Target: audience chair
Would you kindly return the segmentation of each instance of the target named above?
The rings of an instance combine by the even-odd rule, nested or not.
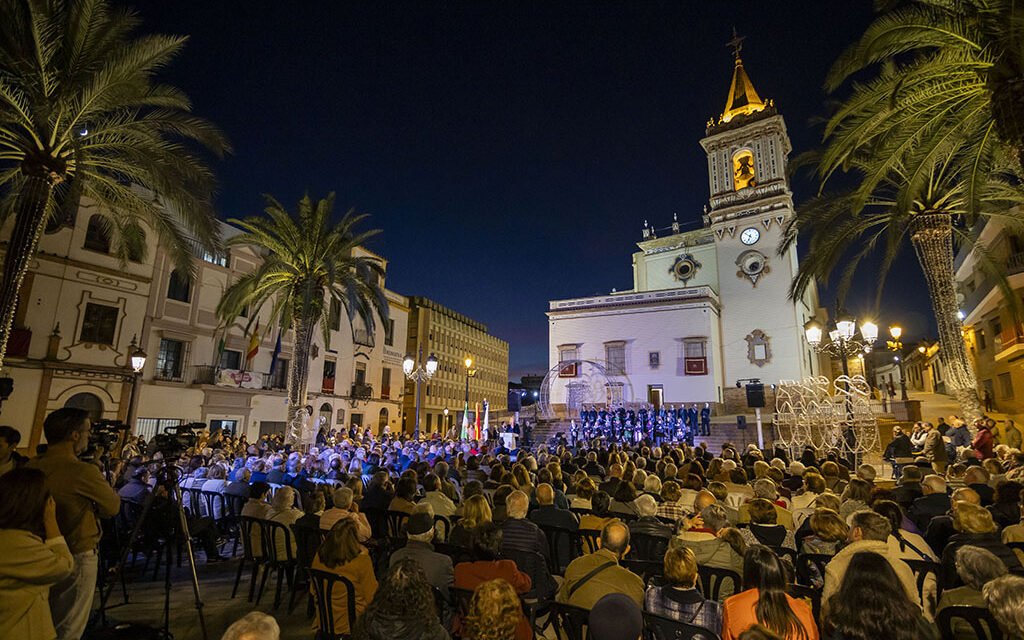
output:
[[[663,560],[645,560],[624,558],[619,561],[620,566],[624,567],[642,578],[646,585],[650,586],[658,579],[664,577],[664,564]]]
[[[936,585],[936,590],[935,597],[937,601],[942,591],[941,574],[942,572],[940,564],[932,561],[924,560],[910,560],[903,560],[909,565],[915,576],[918,593],[921,603],[926,605],[926,610],[935,611],[936,602],[931,603],[930,608],[925,601],[925,584],[929,573],[935,577]]]
[[[742,577],[736,572],[728,569],[705,566],[698,566],[698,573],[700,580],[701,590],[704,594],[706,598],[720,602],[724,599],[721,595],[722,583],[727,580],[731,580],[734,586],[733,593],[739,593],[742,589]]]
[[[402,511],[389,510],[386,512],[387,528],[387,534],[388,538],[405,538],[406,524],[410,514]]]
[[[453,524],[447,517],[440,515],[434,515],[435,533],[440,529],[441,535],[441,541],[446,542]],[[438,525],[442,525],[439,528]]]
[[[663,559],[669,543],[670,538],[647,534],[635,534],[630,536],[631,553],[635,558],[640,560],[657,561]]]
[[[813,617],[816,622],[821,620],[822,589],[798,584],[791,584],[787,586],[787,594],[794,598],[808,600],[812,608]]]
[[[278,609],[281,603],[282,585],[285,580],[290,588],[294,585],[296,561],[293,554],[291,541],[292,533],[290,528],[282,523],[265,520],[260,520],[262,543],[264,559],[264,571],[256,598],[256,605],[260,603],[269,574],[273,571],[277,576],[273,609]],[[284,558],[279,554],[277,548],[277,539],[283,537],[284,546]]]
[[[958,618],[967,622],[971,627],[975,637],[979,640],[1003,640],[1004,636],[993,616],[986,608],[960,605],[946,607],[939,611],[935,620],[942,640],[955,640],[958,636],[954,635],[952,624],[953,619]]]
[[[597,530],[580,529],[576,532],[577,540],[577,547],[581,549],[581,554],[588,554],[596,552],[599,548],[598,542],[600,538],[601,532]]]
[[[316,636],[316,640],[335,640],[348,637],[342,634],[334,634],[335,624],[333,605],[333,590],[340,585],[345,588],[347,596],[347,606],[350,629],[355,623],[357,618],[356,613],[355,590],[354,586],[349,579],[329,572],[309,568],[308,573],[316,599],[316,608],[320,629]]]
[[[235,598],[246,561],[252,565],[248,601],[253,601],[258,573],[264,562],[264,557],[255,555],[252,540],[252,534],[254,530],[261,530],[260,524],[261,520],[253,517],[241,516],[239,519],[240,537],[242,541],[243,555],[239,565],[231,597]],[[262,545],[259,551],[262,555]]]
[[[825,572],[827,564],[832,560],[834,556],[826,554],[797,554],[795,566],[796,574],[796,579],[799,584],[811,586],[812,578],[811,567],[816,568],[820,579],[824,580]]]
[[[702,627],[675,620],[645,611],[643,613],[644,627],[643,640],[720,640],[720,636],[712,630]]]
[[[781,559],[788,558],[795,571],[797,560],[797,552],[791,548],[778,546],[770,546],[769,548],[776,553],[777,556]]]
[[[294,578],[289,598],[288,613],[293,613],[297,597],[304,589],[308,594],[308,584],[305,579],[308,575],[307,571],[310,567],[321,543],[321,531],[317,528],[300,527],[292,525],[292,531],[296,541],[296,566],[294,570]],[[311,613],[312,602],[310,599],[309,608]]]
[[[588,640],[589,636],[588,627],[589,610],[571,605],[555,602],[550,605],[550,614],[556,637],[568,640]]]
[[[549,571],[554,575],[562,575],[569,564],[580,555],[580,547],[577,542],[575,530],[554,525],[542,525],[538,526],[544,534],[549,548],[548,560],[549,564]]]
[[[470,549],[448,543],[434,543],[434,551],[448,556],[452,560],[453,566],[462,562],[470,562],[474,560]]]
[[[592,514],[592,510],[586,508],[576,507],[574,508],[570,508],[571,512],[577,515],[577,521],[584,515]]]
[[[246,498],[236,495],[225,494],[226,506],[228,510],[225,524],[227,539],[233,541],[232,551],[231,556],[236,556],[241,537],[241,532],[239,524],[239,519],[246,500]]]
[[[371,528],[372,538],[380,540],[387,538],[388,519],[387,518],[387,511],[382,509],[369,508],[365,509],[360,509],[365,516]]]
[[[546,599],[553,597],[558,585],[552,577],[546,560],[540,552],[529,550],[510,549],[501,553],[504,559],[512,560],[520,571],[527,574],[531,580],[532,586],[530,591],[525,594],[527,598]]]

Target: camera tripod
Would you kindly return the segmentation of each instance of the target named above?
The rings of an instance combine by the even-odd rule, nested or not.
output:
[[[163,622],[161,637],[167,640],[173,640],[173,635],[169,630],[170,622],[171,569],[173,562],[173,544],[178,536],[182,536],[190,568],[194,602],[200,625],[203,640],[207,640],[208,636],[191,538],[187,516],[181,502],[182,495],[179,480],[181,476],[180,470],[165,458],[165,466],[158,471],[156,487],[146,498],[141,512],[133,527],[127,542],[120,551],[120,557],[109,574],[110,585],[103,591],[99,609],[100,625],[107,626],[106,612],[108,600],[115,587],[114,579],[121,582],[125,605],[129,601],[124,575],[124,567],[128,557],[144,529],[144,524],[152,509],[153,504],[156,499],[156,489],[163,487],[167,492],[167,497],[176,509],[180,529],[168,538],[165,544],[166,559],[164,577],[164,599]]]

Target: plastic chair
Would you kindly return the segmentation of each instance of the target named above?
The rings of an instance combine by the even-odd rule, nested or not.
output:
[[[569,564],[580,555],[580,547],[577,542],[576,531],[565,527],[542,524],[538,526],[544,534],[549,547],[548,561],[549,565],[549,571],[553,574],[562,575]]]
[[[569,640],[585,640],[589,638],[588,626],[589,610],[571,605],[555,602],[550,605],[550,617],[557,637]]]
[[[643,560],[623,558],[618,562],[621,566],[640,576],[644,580],[645,584],[650,585],[656,579],[664,576],[664,564],[663,560],[656,561],[650,560]]]
[[[809,600],[812,608],[813,617],[815,621],[821,620],[822,589],[798,584],[791,584],[787,586],[787,593],[794,598]]]
[[[351,581],[344,577],[324,571],[309,568],[308,573],[316,599],[316,608],[320,629],[316,636],[318,640],[333,640],[346,637],[350,634],[341,634],[335,633],[335,621],[333,605],[333,591],[340,583],[347,591],[347,611],[350,630],[357,618],[356,612],[355,589]]]
[[[260,584],[256,600],[256,605],[260,603],[268,577],[272,571],[277,576],[273,609],[280,608],[283,582],[286,581],[290,589],[294,583],[294,571],[297,563],[293,552],[292,535],[291,529],[282,523],[265,520],[260,520],[264,563],[264,572]],[[278,550],[277,540],[283,536],[283,556]]]
[[[447,517],[440,515],[434,515],[435,531],[438,530],[437,524],[442,526],[440,527],[442,534],[441,538],[442,542],[447,541],[453,523]]]
[[[578,542],[577,546],[581,549],[581,553],[586,554],[594,553],[600,548],[598,542],[600,538],[601,532],[597,530],[580,529],[576,533]]]
[[[387,515],[387,511],[382,509],[368,508],[360,510],[367,519],[370,526],[373,538],[378,539],[385,539],[387,536],[387,528],[388,522]]]
[[[995,619],[987,608],[961,605],[956,605],[943,608],[938,613],[935,620],[942,640],[953,640],[957,638],[952,627],[952,620],[956,618],[966,621],[971,627],[975,637],[979,640],[1003,640],[1004,637]]]
[[[721,594],[723,581],[731,580],[733,584],[733,593],[737,593],[741,591],[742,587],[742,578],[737,572],[727,569],[705,566],[698,566],[698,574],[700,578],[701,589],[706,598],[720,602],[725,598]]]
[[[720,640],[720,636],[712,630],[699,626],[675,620],[644,611],[643,615],[644,625],[644,640]]]
[[[812,582],[813,577],[812,568],[817,570],[818,578],[823,581],[827,564],[835,557],[827,554],[818,554],[806,553],[804,554],[797,554],[794,567],[796,571],[796,578],[799,584],[810,586],[814,586]]]
[[[387,530],[387,536],[390,538],[402,538],[406,535],[405,531],[406,523],[410,514],[402,511],[390,510],[386,512]]]
[[[259,569],[263,566],[264,560],[261,541],[253,541],[253,531],[261,532],[262,541],[262,531],[260,524],[261,520],[253,517],[241,516],[239,519],[240,537],[242,541],[243,555],[239,565],[231,597],[235,598],[246,561],[252,565],[248,601],[253,601]],[[258,548],[259,554],[254,553]]]
[[[925,602],[925,583],[929,574],[934,575],[936,582],[936,599],[942,592],[941,573],[942,569],[940,564],[932,561],[920,560],[908,560],[904,560],[914,573],[919,597],[921,602]]]
[[[630,536],[630,541],[632,548],[632,555],[637,559],[641,560],[656,561],[663,560],[667,548],[669,543],[669,538],[665,537],[648,534],[637,533]]]

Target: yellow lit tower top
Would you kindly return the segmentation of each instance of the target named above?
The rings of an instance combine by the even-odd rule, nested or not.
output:
[[[732,80],[726,104],[720,122],[727,123],[738,115],[748,115],[762,111],[770,105],[770,101],[762,100],[745,72],[740,54],[744,37],[740,37],[734,27],[733,36],[728,45],[734,49],[735,65]]]

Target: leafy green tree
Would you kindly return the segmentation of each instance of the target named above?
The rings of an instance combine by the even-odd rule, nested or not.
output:
[[[219,241],[211,201],[215,181],[204,159],[196,153],[203,148],[220,155],[230,149],[218,128],[192,114],[189,99],[177,88],[159,83],[154,76],[184,48],[185,37],[135,34],[141,21],[133,12],[113,6],[108,0],[9,0],[2,3],[0,26],[0,225],[13,216],[13,228],[5,250],[0,287],[0,367],[3,360],[24,275],[49,217],[56,214],[62,201],[75,208],[80,197],[102,210],[114,241],[113,251],[122,258],[145,255],[145,226],[154,229],[179,268],[191,274],[190,239],[216,250]]]
[[[349,212],[336,224],[332,223],[334,193],[315,203],[307,194],[299,201],[297,211],[292,215],[274,198],[267,196],[266,216],[230,221],[244,231],[228,240],[228,245],[253,247],[265,253],[263,263],[254,271],[243,276],[225,291],[217,310],[223,324],[230,325],[246,310],[250,310],[247,332],[262,308],[269,306],[273,322],[293,332],[294,347],[287,378],[288,412],[288,443],[310,443],[310,433],[302,433],[295,414],[306,405],[311,344],[318,324],[323,334],[324,343],[330,345],[330,304],[333,300],[345,310],[350,324],[359,317],[372,336],[377,318],[386,325],[390,311],[382,286],[384,270],[379,259],[356,255],[356,249],[378,234],[379,230],[357,232],[356,227],[366,216]]]

